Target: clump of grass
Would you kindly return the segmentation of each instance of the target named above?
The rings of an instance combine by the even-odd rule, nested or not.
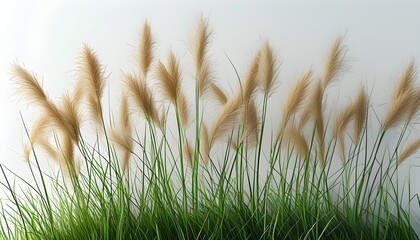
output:
[[[23,67],[16,65],[12,67],[18,93],[40,110],[40,117],[33,123],[31,132],[24,124],[30,143],[24,147],[25,158],[31,170],[33,184],[26,182],[30,190],[19,195],[6,176],[7,166],[0,166],[5,180],[1,183],[9,192],[9,202],[2,205],[1,235],[5,238],[40,239],[307,239],[374,239],[419,239],[413,228],[409,206],[415,202],[409,186],[400,189],[398,169],[420,146],[418,140],[398,154],[410,123],[419,110],[416,68],[414,61],[409,64],[397,85],[381,127],[374,142],[369,141],[368,136],[373,129],[368,124],[369,100],[365,88],[361,87],[355,99],[340,111],[332,124],[332,136],[328,136],[329,122],[324,113],[326,89],[344,71],[346,50],[343,37],[339,37],[333,42],[322,75],[318,77],[310,70],[303,74],[290,91],[285,99],[278,129],[270,143],[263,139],[270,97],[276,92],[279,67],[273,47],[266,40],[253,59],[237,90],[229,97],[214,78],[209,52],[211,33],[207,19],[201,16],[191,47],[195,70],[195,99],[191,105],[188,94],[183,88],[182,65],[171,50],[166,61],[154,60],[154,39],[149,22],[144,24],[140,36],[135,73],[124,73],[122,77],[124,82],[116,121],[106,124],[101,102],[106,80],[104,69],[93,49],[84,44],[78,69],[78,81],[73,93],[65,93],[57,104],[47,96],[36,77]],[[404,124],[396,146],[383,146],[384,135],[394,127]],[[45,158],[57,163],[63,175],[50,175],[42,171],[39,162]],[[91,133],[83,131],[83,110],[88,110],[96,135],[96,140],[89,141]],[[208,101],[213,101],[220,107],[219,112],[209,117],[205,109]],[[157,106],[159,94],[165,99],[166,106]],[[47,154],[39,155],[37,149],[41,149]],[[190,129],[191,122],[195,122],[195,129]],[[339,156],[334,153],[338,146]]]

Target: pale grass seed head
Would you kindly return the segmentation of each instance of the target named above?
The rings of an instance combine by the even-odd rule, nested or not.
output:
[[[333,81],[340,72],[344,70],[345,65],[345,61],[346,49],[343,42],[344,41],[344,37],[342,36],[338,36],[340,37],[337,37],[332,46],[329,52],[324,68],[324,72],[322,78],[322,87],[325,88]]]
[[[243,115],[244,119],[243,118],[244,124],[244,130],[241,141],[247,141],[247,148],[251,148],[255,147],[258,142],[258,135],[260,123],[260,115],[258,114],[258,110],[256,104],[254,100],[252,100],[245,106],[245,110]]]
[[[241,110],[242,104],[241,98],[240,96],[236,96],[229,100],[227,104],[222,108],[222,110],[216,118],[213,123],[211,131],[210,143],[210,147],[218,140],[222,138],[225,134],[231,130],[238,118],[238,116]]]
[[[112,141],[118,145],[123,151],[123,157],[121,163],[124,174],[127,172],[129,166],[129,162],[133,149],[132,126],[130,119],[130,115],[129,108],[128,99],[127,95],[123,94],[121,100],[119,116],[119,120],[118,127],[112,128],[110,136]]]
[[[355,106],[355,126],[354,131],[353,140],[356,145],[360,142],[364,128],[366,123],[369,105],[369,99],[366,91],[364,86],[360,87],[360,88],[354,104]]]
[[[262,47],[261,47],[259,56],[260,60],[259,62],[260,78],[262,88],[265,95],[268,96],[273,93],[275,86],[276,88],[276,80],[278,73],[279,68],[277,62],[275,54],[272,47],[269,45],[268,41],[265,41]]]
[[[324,90],[321,80],[316,83],[314,90],[313,88],[313,93],[310,104],[307,106],[310,106],[310,111],[312,111],[313,117],[315,120],[317,146],[318,154],[318,158],[322,168],[323,167],[325,166],[325,155],[324,132],[324,124],[323,111],[324,107],[323,98]]]
[[[102,109],[101,100],[103,93],[105,85],[104,67],[100,62],[98,58],[96,53],[89,46],[85,44],[83,48],[81,56],[81,60],[79,64],[79,80],[86,84],[84,90],[86,91],[85,95],[87,98],[87,105],[90,112],[92,118],[98,126],[103,126],[102,117]]]
[[[137,77],[131,74],[125,74],[124,77],[125,84],[128,91],[128,95],[132,100],[135,105],[140,111],[140,113],[147,119],[145,120],[151,121],[158,125],[158,127],[162,128],[161,121],[159,118],[158,112],[155,105],[155,101],[151,92],[147,87],[145,80],[141,78],[137,78]]]
[[[407,92],[412,90],[415,86],[415,81],[417,77],[417,73],[416,69],[415,62],[416,61],[412,60],[407,67],[401,76],[395,88],[393,95],[393,100],[395,101],[398,97]]]
[[[242,99],[244,102],[244,104],[246,104],[253,98],[258,82],[258,76],[260,61],[259,54],[261,53],[258,53],[254,58],[246,75],[243,83],[242,90]]]
[[[209,132],[207,126],[204,122],[202,122],[200,128],[200,153],[202,158],[205,165],[208,165],[209,160],[210,148],[211,148],[210,143],[210,139]]]
[[[178,96],[178,102],[177,100],[178,105],[178,109],[181,122],[181,123],[185,129],[186,128],[190,125],[191,122],[190,119],[190,111],[186,95],[182,93]]]
[[[290,143],[293,147],[298,155],[299,155],[301,159],[304,159],[307,155],[309,151],[308,143],[307,142],[304,135],[302,133],[299,129],[299,128],[293,126],[286,129],[285,128],[284,136],[284,140],[285,140],[282,145],[283,148],[286,148],[288,146],[284,143]]]
[[[225,92],[215,83],[213,81],[210,86],[211,86],[211,89],[214,96],[217,101],[217,103],[221,105],[222,106],[226,104],[228,100],[228,99]]]
[[[323,111],[323,98],[324,90],[322,86],[322,81],[318,80],[318,81],[312,83],[309,87],[310,91],[308,89],[308,97],[307,97],[305,102],[304,103],[304,108],[302,113],[300,117],[299,125],[299,128],[303,128],[309,121],[309,120],[314,119],[315,122],[323,119],[322,113]],[[322,121],[320,122],[323,123]]]
[[[412,119],[416,116],[420,109],[420,88],[418,87],[414,90],[415,92],[415,100],[410,108],[409,113],[408,111],[406,122],[407,124],[411,122]]]
[[[148,21],[145,21],[143,25],[140,37],[137,61],[138,61],[139,70],[144,79],[146,79],[148,73],[152,62],[153,60],[153,49],[155,42],[152,34],[150,25]]]
[[[301,76],[299,80],[295,84],[290,91],[283,105],[283,109],[280,126],[278,133],[278,139],[284,130],[287,124],[290,119],[303,105],[304,101],[308,95],[309,91],[310,80],[312,76],[312,70],[309,70]]]
[[[405,120],[417,98],[417,94],[414,90],[410,90],[403,93],[395,99],[393,101],[390,106],[386,115],[383,123],[383,127],[384,131],[385,131],[399,124],[403,120]]]
[[[159,81],[159,84],[164,96],[168,99],[174,104],[176,104],[181,87],[181,75],[178,62],[175,56],[171,50],[168,55],[168,68],[163,63],[159,61],[157,68],[157,77]]]
[[[207,55],[211,37],[212,33],[210,29],[208,24],[208,20],[202,16],[201,16],[193,38],[192,49],[192,53],[194,62],[196,69],[196,78],[198,86],[199,96],[203,96],[209,89],[210,85],[213,80],[209,59]]]
[[[47,116],[40,116],[35,122],[32,127],[31,132],[29,137],[30,143],[31,144],[26,144],[22,147],[24,147],[24,158],[25,162],[29,162],[31,152],[33,147],[34,147],[40,144],[38,143],[45,140],[44,139],[48,138],[47,134],[51,133],[51,124]]]
[[[345,131],[346,131],[349,124],[355,117],[356,111],[357,111],[355,103],[351,103],[342,109],[337,116],[334,122],[333,129],[333,134],[332,132],[333,137],[337,139],[338,141],[340,157],[344,164],[345,160],[345,154],[344,135]]]
[[[420,139],[418,139],[405,148],[401,154],[399,156],[397,161],[398,166],[400,165],[407,159],[416,152],[417,152],[420,147]]]
[[[59,129],[60,131],[68,133],[70,131],[66,122],[59,109],[48,97],[45,93],[35,76],[22,67],[18,65],[12,65],[12,73],[15,81],[18,87],[17,91],[22,94],[24,98],[25,98],[33,105],[40,107],[43,115],[48,118],[51,124]]]
[[[185,156],[187,161],[186,161],[188,166],[192,168],[193,166],[194,152],[192,144],[186,139],[185,138],[183,145],[183,153],[185,153],[184,156]]]
[[[70,136],[73,141],[73,142],[77,144],[79,142],[79,138],[81,125],[81,113],[78,104],[73,97],[66,93],[62,96],[61,103],[61,113],[64,119],[67,126],[69,136]]]

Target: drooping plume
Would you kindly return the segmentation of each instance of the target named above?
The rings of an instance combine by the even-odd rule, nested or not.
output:
[[[418,98],[418,93],[415,85],[415,81],[417,77],[417,74],[414,61],[411,61],[404,72],[402,74],[399,81],[397,83],[393,95],[391,105],[385,117],[383,124],[383,128],[385,131],[392,127],[398,125],[401,121],[405,120],[409,122],[413,116],[414,116],[419,103],[417,102]]]
[[[322,78],[322,87],[325,88],[330,84],[339,73],[343,70],[345,66],[344,61],[345,61],[346,49],[343,43],[344,39],[343,36],[339,36],[334,42],[331,48],[326,61],[324,68],[324,72]]]
[[[413,154],[418,151],[418,150],[420,147],[420,139],[418,139],[405,148],[401,154],[399,156],[397,162],[398,165],[400,165],[408,158]]]
[[[126,173],[129,166],[129,162],[133,148],[132,125],[130,119],[130,115],[127,95],[123,94],[121,98],[121,102],[119,116],[119,121],[117,127],[111,129],[111,140],[119,146],[123,151],[123,157],[121,163],[123,172]]]
[[[150,68],[150,66],[153,60],[153,47],[155,43],[154,42],[153,36],[151,32],[151,28],[149,22],[145,21],[142,29],[139,42],[139,46],[137,60],[138,61],[139,71],[143,78],[146,79]]]
[[[284,139],[285,141],[282,146],[284,149],[287,145],[284,143],[290,143],[296,151],[300,158],[304,158],[308,155],[309,149],[308,144],[304,136],[300,130],[296,127],[290,127],[285,130],[284,135]]]
[[[260,123],[260,116],[258,112],[256,104],[254,100],[252,100],[245,106],[245,110],[243,115],[244,119],[244,130],[241,141],[245,141],[246,139],[248,148],[252,148],[257,144],[258,140],[258,135]]]
[[[299,109],[303,104],[305,99],[308,95],[308,90],[310,82],[312,75],[312,69],[303,74],[300,78],[292,88],[289,93],[283,105],[283,110],[281,118],[280,127],[277,136],[278,141],[287,124],[290,119]]]
[[[159,117],[154,98],[151,91],[147,88],[145,80],[130,74],[125,74],[124,77],[125,84],[128,91],[128,95],[132,100],[137,108],[139,109],[141,114],[149,121],[151,121],[158,125],[159,128],[163,128],[161,120]]]
[[[207,55],[211,36],[211,31],[208,25],[208,20],[201,15],[193,40],[192,47],[192,53],[195,66],[196,70],[196,79],[198,86],[198,92],[200,97],[204,95],[210,88],[211,83],[213,80],[213,78],[210,66],[210,61]]]
[[[103,126],[102,106],[101,101],[105,85],[104,67],[100,62],[95,52],[89,46],[85,44],[82,51],[81,58],[78,71],[79,77],[78,81],[82,84],[86,86],[84,89],[87,100],[87,106],[89,111],[92,118],[98,126]]]
[[[234,124],[237,119],[241,109],[242,104],[240,103],[242,102],[240,97],[233,97],[223,108],[222,110],[216,118],[212,125],[210,141],[210,147],[218,140],[228,132],[231,130],[234,125]]]
[[[260,57],[259,65],[260,75],[261,75],[260,79],[263,91],[268,97],[273,91],[276,86],[276,79],[278,72],[278,67],[276,59],[274,52],[272,48],[266,40],[260,50],[259,59]]]

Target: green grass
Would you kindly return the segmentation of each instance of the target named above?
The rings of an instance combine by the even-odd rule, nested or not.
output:
[[[332,175],[327,166],[322,172],[314,159],[306,158],[303,162],[290,152],[274,147],[272,156],[269,160],[269,172],[256,193],[253,181],[254,174],[250,165],[254,160],[254,155],[245,153],[242,143],[236,150],[226,146],[223,160],[220,166],[214,165],[196,169],[199,179],[192,189],[192,184],[180,185],[180,164],[176,162],[170,163],[172,149],[164,137],[158,140],[153,134],[145,134],[144,138],[136,139],[142,151],[132,159],[139,164],[138,176],[130,175],[131,182],[121,173],[119,161],[115,151],[111,150],[111,159],[97,148],[82,141],[79,147],[87,168],[78,175],[72,174],[71,180],[61,179],[62,175],[50,176],[40,171],[37,157],[31,168],[37,183],[22,196],[15,196],[13,186],[3,183],[10,191],[9,200],[15,211],[3,209],[3,238],[43,239],[254,239],[418,239],[410,225],[410,211],[402,208],[394,176],[397,170],[393,164],[375,161],[377,153],[381,140],[379,136],[376,146],[371,152],[355,147],[348,163]],[[52,181],[52,190],[46,189],[45,181]],[[191,183],[191,174],[185,174],[186,182]],[[256,171],[256,176],[263,176],[262,172]],[[331,153],[335,147],[331,142]],[[109,163],[111,170],[107,169]]]

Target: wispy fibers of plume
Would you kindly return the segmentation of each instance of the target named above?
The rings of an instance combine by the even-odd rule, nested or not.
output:
[[[207,125],[203,122],[200,127],[200,153],[202,157],[203,161],[205,165],[208,165],[209,159],[210,147],[211,149],[210,143],[211,145],[209,132],[207,126]]]
[[[211,36],[211,31],[208,25],[208,20],[202,16],[201,16],[193,38],[192,49],[192,53],[195,66],[196,75],[196,79],[198,86],[198,93],[200,97],[204,96],[206,92],[210,89],[211,82],[213,81],[212,70],[211,72],[210,61],[207,55]]]
[[[397,160],[397,162],[398,166],[402,164],[405,160],[417,151],[420,147],[420,139],[418,139],[405,148],[401,154],[399,156]]]
[[[160,89],[164,97],[170,100],[175,106],[178,99],[181,87],[181,76],[178,62],[175,57],[171,50],[168,55],[168,69],[160,60],[158,63],[156,73]]]
[[[140,35],[138,49],[138,53],[137,57],[138,67],[140,73],[144,79],[146,79],[154,56],[153,55],[153,49],[155,42],[152,34],[150,25],[148,21],[145,21]]]
[[[344,44],[343,45],[344,37],[342,36],[338,36],[340,37],[337,37],[332,46],[330,50],[327,58],[326,63],[324,66],[324,70],[322,78],[322,84],[323,88],[326,88],[337,76],[341,72],[342,72],[345,66],[345,59],[346,51],[347,51]]]
[[[356,111],[355,104],[354,102],[341,109],[343,110],[341,110],[338,114],[333,125],[333,133],[332,133],[334,138],[337,139],[339,147],[339,151],[342,162],[345,163],[345,151],[344,138],[344,134],[350,122],[354,119]]]
[[[140,113],[144,116],[146,120],[152,122],[162,129],[163,127],[163,123],[159,117],[154,98],[151,91],[147,88],[145,80],[137,77],[131,74],[124,74],[124,80],[125,84],[128,91],[128,95],[131,100],[140,111]]]
[[[353,137],[353,141],[357,146],[359,143],[366,124],[367,117],[369,105],[369,99],[365,89],[364,86],[360,87],[360,88],[354,104],[355,106],[355,120],[354,118],[355,124]]]
[[[35,106],[40,107],[43,115],[49,118],[50,121],[57,127],[66,132],[68,131],[65,121],[58,108],[48,97],[42,88],[35,76],[30,73],[22,67],[18,65],[12,65],[12,74],[18,89],[17,90],[29,103]]]
[[[403,94],[409,91],[412,91],[413,88],[415,88],[415,82],[417,77],[417,73],[414,60],[411,60],[411,61],[405,70],[402,74],[399,81],[398,82],[395,87],[392,100],[393,99],[394,101]]]
[[[251,100],[245,107],[244,105],[245,108],[243,112],[243,118],[244,128],[242,137],[241,141],[246,141],[248,150],[249,149],[255,147],[258,142],[258,134],[260,130],[260,116],[258,112],[256,104],[254,100]]]
[[[288,127],[284,132],[284,141],[282,145],[283,148],[287,147],[286,143],[290,143],[296,151],[296,153],[301,157],[299,158],[303,159],[307,156],[309,149],[308,144],[304,136],[300,130],[297,127],[293,126],[292,127]]]
[[[193,158],[194,152],[193,147],[191,143],[185,138],[182,139],[184,139],[183,146],[183,150],[184,156],[185,156],[187,161],[186,161],[189,167],[193,167],[193,162],[194,156]]]
[[[285,101],[283,105],[283,109],[282,114],[280,125],[277,135],[276,142],[279,140],[287,124],[290,119],[302,106],[306,97],[308,96],[308,92],[310,83],[310,80],[312,76],[312,70],[308,70],[307,72],[302,75],[289,92]]]
[[[260,50],[259,55],[259,64],[260,78],[259,76],[261,86],[263,91],[266,96],[270,96],[273,92],[277,86],[277,82],[276,81],[278,73],[279,68],[273,48],[269,45],[268,41],[265,41]]]
[[[105,84],[104,67],[100,62],[95,52],[89,46],[85,44],[83,48],[79,64],[78,65],[78,75],[79,79],[77,84],[85,87],[77,87],[83,89],[84,95],[87,99],[87,104],[91,117],[96,124],[101,127],[99,129],[103,130],[103,124],[102,108],[101,101],[104,89]]]
[[[241,93],[242,100],[244,105],[246,105],[253,97],[258,83],[257,79],[259,70],[260,60],[259,56],[259,52],[254,58],[249,68],[242,86]]]
[[[239,112],[240,114],[242,104],[241,97],[235,96],[225,104],[221,111],[214,121],[210,132],[211,132],[209,144],[210,148],[215,142],[221,138],[228,132],[231,130],[238,118]]]
[[[51,158],[54,161],[58,163],[63,171],[66,175],[69,173],[67,166],[76,166],[73,156],[73,144],[78,142],[79,127],[80,125],[77,107],[73,103],[69,95],[65,95],[62,101],[63,106],[57,107],[47,96],[43,90],[35,76],[31,74],[25,69],[18,65],[12,65],[12,71],[13,77],[18,87],[17,91],[23,95],[30,103],[40,108],[42,117],[35,125],[35,127],[31,134],[32,140],[31,138],[32,145],[27,147],[25,151],[25,161],[29,160],[30,147],[31,149],[35,144],[41,146]],[[60,149],[55,149],[48,141],[48,136],[46,136],[46,131],[49,131],[53,128],[59,135],[59,139]],[[60,156],[59,151],[62,153]]]
[[[157,68],[156,73],[159,85],[162,92],[163,96],[171,102],[176,108],[179,113],[182,125],[186,128],[189,124],[189,107],[187,102],[186,95],[182,92],[181,85],[181,73],[178,61],[172,51],[169,51],[168,57],[167,68],[163,63],[159,61]]]
[[[415,99],[407,115],[406,122],[408,124],[410,123],[413,118],[417,115],[420,109],[420,89],[418,86],[415,90],[414,88],[415,94],[414,92],[415,96],[416,94]]]
[[[414,61],[412,61],[405,70],[396,85],[393,95],[391,105],[385,117],[383,124],[383,128],[385,131],[392,127],[398,125],[401,121],[406,120],[408,123],[415,114],[418,107],[418,91],[415,86],[415,82],[417,75],[414,65]]]
[[[127,95],[123,94],[121,98],[120,108],[119,115],[119,119],[117,127],[111,129],[111,135],[110,133],[111,140],[115,143],[122,149],[123,153],[123,157],[121,163],[122,169],[124,173],[127,173],[130,162],[130,158],[133,150],[132,124],[130,118],[128,99]]]
[[[221,105],[222,106],[226,104],[228,100],[228,99],[225,92],[215,83],[213,81],[210,86],[212,90],[212,92],[214,96],[217,101],[217,103]]]

